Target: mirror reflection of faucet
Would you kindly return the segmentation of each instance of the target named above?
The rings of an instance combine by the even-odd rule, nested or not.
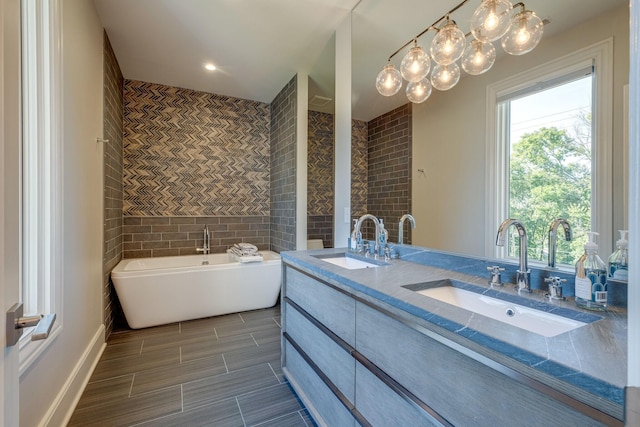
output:
[[[370,243],[367,241],[366,240],[363,244],[364,255],[365,257],[369,257],[370,253]]]
[[[361,228],[363,222],[368,219],[374,222],[375,228],[375,239],[372,253],[376,256],[382,256],[387,243],[388,233],[384,228],[383,220],[377,218],[373,215],[369,214],[365,214],[358,219],[354,221],[354,228],[351,234],[351,239],[349,247],[352,250],[358,251],[359,243],[363,242]],[[368,256],[369,252],[365,247],[369,242],[364,242],[363,247],[365,251],[365,256]]]
[[[414,217],[410,214],[407,213],[402,216],[399,221],[398,230],[398,244],[401,245],[403,244],[403,227],[404,221],[408,219],[410,223],[411,229],[415,229],[416,225]]]

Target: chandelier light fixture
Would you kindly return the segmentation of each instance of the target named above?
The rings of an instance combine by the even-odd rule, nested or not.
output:
[[[526,9],[524,3],[511,4],[508,0],[483,0],[473,14],[469,32],[465,34],[449,16],[470,0],[464,0],[392,54],[383,70],[377,75],[376,86],[381,95],[392,96],[400,91],[404,80],[408,82],[405,91],[407,98],[414,103],[424,102],[431,95],[432,87],[443,92],[452,88],[460,81],[460,65],[467,74],[477,75],[487,72],[494,64],[496,57],[496,50],[492,43],[499,40],[503,49],[510,55],[520,55],[528,53],[535,48],[542,38],[545,23],[532,11]],[[429,55],[418,44],[418,39],[431,30],[436,32],[430,44]],[[413,45],[402,59],[399,72],[394,66],[391,61],[395,56],[413,43]],[[431,67],[431,60],[436,64]],[[472,39],[467,43],[468,36]],[[517,8],[521,9],[514,13]]]

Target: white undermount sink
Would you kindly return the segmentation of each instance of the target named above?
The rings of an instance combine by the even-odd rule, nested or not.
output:
[[[585,325],[586,323],[565,317],[484,295],[450,285],[444,286],[432,287],[420,290],[412,289],[421,294],[440,301],[507,324],[547,337],[552,337],[575,329]]]
[[[325,257],[316,257],[321,260],[341,267],[347,269],[353,270],[357,269],[372,268],[379,267],[379,265],[343,255],[335,255],[337,256]]]

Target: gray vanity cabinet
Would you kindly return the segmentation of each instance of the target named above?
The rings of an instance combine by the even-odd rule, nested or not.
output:
[[[347,288],[330,283],[285,263],[283,269],[282,318],[282,364],[285,375],[318,424],[330,426],[428,426],[432,425],[485,426],[517,425],[522,426],[597,426],[602,424],[560,401],[534,388],[535,383],[512,378],[504,372],[512,372],[431,330],[419,325],[423,321],[352,292]]]

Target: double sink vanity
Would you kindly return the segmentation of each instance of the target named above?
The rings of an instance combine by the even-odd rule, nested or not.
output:
[[[611,309],[605,312],[591,312],[578,309],[570,297],[565,301],[547,299],[545,278],[558,275],[570,279],[569,274],[547,269],[531,269],[532,293],[518,293],[513,287],[517,265],[498,261],[498,267],[503,268],[504,286],[490,286],[487,268],[495,265],[497,261],[454,254],[409,245],[397,245],[394,249],[400,256],[396,259],[375,259],[337,249],[283,252],[282,323],[282,366],[288,381],[319,424],[331,426],[418,426],[426,425],[487,426],[516,425],[520,426],[623,425],[624,387],[626,383],[626,314],[624,309]]]

